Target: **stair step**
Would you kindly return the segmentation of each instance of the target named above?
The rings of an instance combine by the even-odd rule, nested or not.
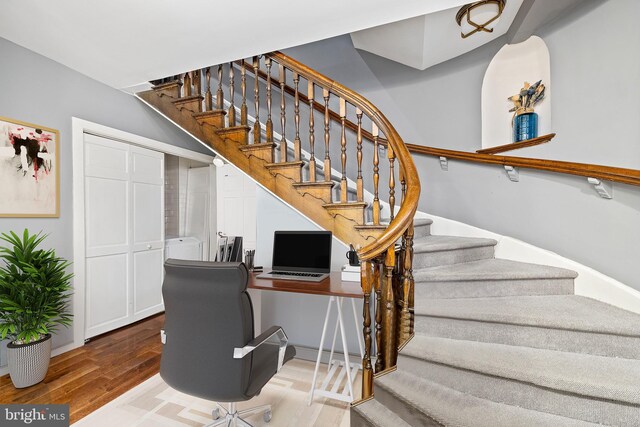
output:
[[[245,153],[248,157],[252,156],[265,161],[268,163],[273,163],[273,151],[277,144],[271,143],[262,143],[260,144],[250,144],[241,146],[240,150]]]
[[[413,270],[438,266],[474,261],[482,259],[489,259],[494,257],[494,246],[498,243],[492,239],[445,236],[429,236],[414,239],[414,255]]]
[[[194,114],[193,115],[200,124],[207,124],[215,127],[221,129],[225,127],[225,115],[228,113],[224,110],[213,110]]]
[[[374,399],[360,404],[351,408],[351,414],[350,427],[364,427],[368,426],[383,427],[411,427],[411,425],[406,422],[391,410]]]
[[[609,425],[630,425],[640,412],[640,361],[487,343],[420,336],[416,335],[403,350],[398,362],[399,370],[481,398],[538,411]]]
[[[290,162],[272,163],[265,165],[265,166],[274,176],[281,175],[296,182],[300,182],[301,169],[305,163],[302,161],[294,161]]]
[[[245,146],[248,145],[248,136],[251,129],[247,126],[235,126],[231,127],[221,128],[215,131],[220,137],[226,140],[231,140],[237,143],[241,146]]]
[[[176,99],[180,97],[182,83],[178,80],[168,82],[153,86],[153,89],[158,95],[163,96],[167,96]]]
[[[574,294],[574,280],[578,274],[570,270],[559,268],[499,259],[489,259],[464,263],[421,269],[414,269],[413,275],[416,283],[415,293],[418,298],[464,298],[535,295]]]
[[[332,181],[327,182],[323,181],[319,181],[317,182],[301,182],[293,183],[294,188],[295,188],[303,195],[308,194],[319,199],[320,199],[326,203],[332,203],[332,191],[336,183]]]
[[[457,339],[525,346],[535,348],[583,353],[632,359],[640,359],[640,315],[629,312],[588,298],[572,295],[533,296],[457,299],[426,299],[418,297],[416,292],[415,309],[415,330],[417,334]]]
[[[494,427],[508,427],[591,426],[595,424],[509,405],[476,397],[425,379],[415,374],[399,370],[375,379],[375,399],[402,417],[404,421],[414,426],[432,425],[432,419],[445,426]]]
[[[205,99],[200,95],[193,95],[186,97],[178,98],[172,101],[175,106],[180,110],[184,109],[192,112],[193,113],[198,113],[202,111],[202,101]]]
[[[414,240],[431,235],[431,231],[430,231],[433,220],[426,218],[414,218]]]
[[[348,202],[346,203],[334,203],[324,204],[323,206],[332,216],[340,215],[361,225],[364,223],[364,212],[368,204],[364,202]]]

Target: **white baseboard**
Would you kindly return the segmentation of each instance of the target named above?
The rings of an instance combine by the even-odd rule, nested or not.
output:
[[[640,291],[626,285],[589,267],[561,256],[553,252],[532,245],[511,237],[501,235],[456,221],[430,214],[418,213],[415,216],[431,218],[433,222],[431,229],[433,234],[471,237],[490,238],[498,241],[495,253],[496,258],[553,266],[568,269],[577,272],[578,276],[575,280],[575,294],[591,298],[630,311],[640,314]]]

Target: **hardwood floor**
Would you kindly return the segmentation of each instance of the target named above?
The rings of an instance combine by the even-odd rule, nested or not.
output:
[[[47,404],[66,403],[70,404],[70,418],[73,423],[159,372],[161,345],[159,332],[164,321],[164,315],[160,314],[94,339],[82,347],[52,358],[48,374],[42,383],[23,389],[14,389],[8,374],[0,378],[0,403],[38,403]]]

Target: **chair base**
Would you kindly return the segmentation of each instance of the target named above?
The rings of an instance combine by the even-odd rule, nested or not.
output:
[[[235,401],[229,404],[228,409],[219,404],[217,408],[214,409],[212,413],[214,420],[212,423],[206,425],[205,427],[224,426],[234,427],[238,426],[247,427],[252,427],[252,425],[240,417],[243,416],[250,416],[259,413],[263,413],[263,418],[265,422],[270,422],[272,415],[271,405],[264,405],[243,410],[237,411]],[[220,415],[220,409],[224,410],[224,415]]]

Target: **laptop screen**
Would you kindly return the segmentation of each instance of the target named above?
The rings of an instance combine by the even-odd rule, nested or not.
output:
[[[331,266],[331,255],[332,233],[328,231],[275,231],[274,236],[272,267],[273,270],[320,273],[329,273]]]

